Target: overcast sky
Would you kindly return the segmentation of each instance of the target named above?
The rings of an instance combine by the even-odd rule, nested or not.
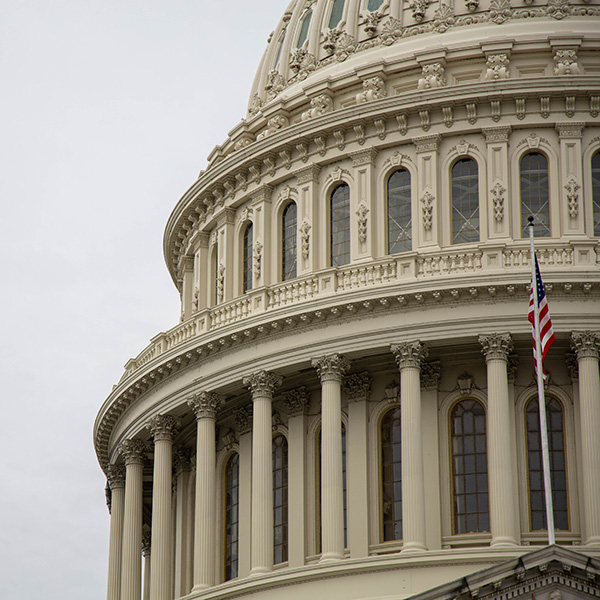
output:
[[[109,519],[104,498],[104,478],[93,451],[92,428],[96,413],[130,357],[137,355],[155,334],[178,323],[179,300],[162,258],[162,233],[171,209],[205,166],[208,153],[245,114],[250,86],[268,37],[286,8],[287,0],[210,2],[206,0],[0,0],[0,233],[2,277],[0,347],[2,422],[0,433],[0,599],[5,600],[104,600],[106,589]]]

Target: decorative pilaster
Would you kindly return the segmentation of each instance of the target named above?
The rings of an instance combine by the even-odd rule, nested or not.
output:
[[[187,595],[192,589],[192,572],[193,568],[191,563],[193,551],[193,533],[190,526],[193,521],[193,508],[190,498],[190,479],[192,467],[192,448],[179,446],[174,449],[173,463],[176,482],[175,511],[175,594],[176,598]]]
[[[172,442],[179,428],[179,423],[174,417],[166,415],[156,415],[148,422],[147,427],[150,431],[154,440],[154,459],[153,482],[152,511],[152,540],[150,600],[169,600],[172,595],[172,553]]]
[[[125,501],[123,523],[123,540],[121,578],[121,593],[120,600],[139,600],[141,596],[141,566],[142,516],[143,484],[143,471],[144,457],[148,447],[141,439],[124,440],[120,447],[120,452],[123,456],[126,467],[125,492]]]
[[[518,519],[514,509],[515,487],[514,489],[512,448],[509,442],[511,435],[510,404],[508,382],[508,357],[513,348],[512,338],[510,334],[494,333],[490,335],[480,335],[479,339],[487,366],[488,413],[487,418],[487,450],[489,493],[490,526],[492,537],[491,546],[511,546],[517,544],[517,527]]]
[[[119,600],[120,596],[123,529],[124,506],[125,496],[125,465],[109,464],[107,476],[111,492],[111,512],[110,525],[107,600]]]
[[[391,348],[400,369],[401,389],[401,430],[402,490],[403,552],[419,551],[426,550],[425,505],[423,455],[420,376],[421,364],[428,355],[428,349],[421,341],[402,343]]]
[[[187,401],[188,405],[194,413],[197,420],[196,477],[194,548],[193,591],[205,589],[214,585],[215,563],[215,554],[216,486],[216,468],[215,425],[217,410],[222,400],[216,393],[200,392]]]
[[[261,370],[244,379],[242,383],[250,389],[253,401],[252,458],[252,505],[251,538],[251,575],[272,571],[273,561],[273,487],[272,464],[272,411],[271,407],[274,390],[281,384],[281,377],[274,373]]]
[[[600,544],[600,513],[598,506],[600,495],[600,447],[598,443],[598,433],[600,429],[600,377],[599,368],[600,346],[600,333],[589,331],[571,333],[571,346],[577,357],[579,374],[580,426],[583,502],[585,530],[583,534],[583,540],[585,544]]]
[[[317,371],[321,381],[322,420],[321,429],[321,491],[322,561],[338,560],[343,558],[344,546],[343,499],[341,396],[342,378],[349,368],[349,363],[346,358],[338,354],[332,354],[312,360],[312,365]]]

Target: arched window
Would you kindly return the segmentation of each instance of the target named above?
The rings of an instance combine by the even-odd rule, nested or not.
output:
[[[401,409],[397,407],[388,411],[381,420],[380,430],[381,448],[381,506],[383,541],[398,540],[402,539],[402,480],[401,457]]]
[[[333,29],[337,26],[340,21],[342,17],[345,1],[346,0],[334,0],[328,26],[329,29]]]
[[[411,193],[411,186],[410,173],[405,169],[395,171],[389,178],[387,186],[388,254],[394,254],[412,250]]]
[[[559,401],[551,397],[546,397],[546,411],[550,460],[551,480],[555,530],[570,530],[569,523],[565,450],[563,409]],[[526,431],[530,518],[530,527],[531,531],[547,530],[541,446],[539,414],[539,404],[537,396],[528,401],[525,412],[526,424]]]
[[[451,472],[453,523],[453,534],[464,534],[489,531],[489,515],[486,436],[486,417],[484,408],[481,403],[473,399],[467,399],[459,402],[453,407],[450,417],[451,443]]]
[[[452,244],[475,242],[479,241],[479,207],[478,184],[478,170],[477,163],[472,159],[466,159],[458,160],[452,168],[451,175],[452,230]]]
[[[368,3],[367,10],[371,12],[378,10],[383,3],[383,0],[368,0]]]
[[[243,292],[246,292],[252,289],[253,269],[252,263],[253,257],[253,226],[251,222],[245,229],[243,236]]]
[[[297,209],[296,204],[292,202],[284,209],[282,216],[282,280],[285,281],[295,278],[297,274]]]
[[[594,226],[593,235],[598,237],[600,234],[600,152],[596,152],[593,156],[591,161],[592,171],[592,191],[593,213],[593,222]]]
[[[226,581],[238,577],[238,553],[239,531],[239,454],[236,453],[231,456],[227,462],[225,470],[224,509],[224,577]]]
[[[274,538],[274,565],[288,560],[288,446],[287,439],[280,434],[273,437],[272,448],[273,474],[273,516]]]
[[[522,237],[529,238],[528,225],[528,215],[534,215],[534,237],[550,237],[550,216],[549,193],[548,160],[544,155],[538,152],[531,152],[524,155],[520,162],[521,219]]]
[[[312,11],[309,11],[304,18],[300,31],[296,47],[301,48],[306,40],[308,35],[310,23],[312,15]]]
[[[335,188],[330,197],[330,262],[331,266],[342,266],[350,263],[350,197],[349,186],[345,183]]]

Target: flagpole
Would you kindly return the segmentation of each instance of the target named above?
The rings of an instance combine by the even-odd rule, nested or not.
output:
[[[548,545],[553,545],[555,541],[554,523],[549,454],[545,395],[543,377],[542,350],[540,333],[537,278],[534,242],[534,217],[529,215],[528,220],[530,247],[534,309],[534,326],[535,346],[537,369],[537,380],[539,413],[543,469],[548,540]]]

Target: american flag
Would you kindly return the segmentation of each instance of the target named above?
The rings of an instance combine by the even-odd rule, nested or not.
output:
[[[536,274],[538,303],[540,336],[541,344],[542,368],[544,381],[547,376],[543,368],[543,364],[547,353],[550,347],[555,340],[550,316],[540,272],[537,257],[535,257],[535,270]],[[530,296],[528,315],[528,319],[532,325],[533,351],[536,372],[538,367],[536,353],[535,325],[534,314],[534,282],[531,281]]]

